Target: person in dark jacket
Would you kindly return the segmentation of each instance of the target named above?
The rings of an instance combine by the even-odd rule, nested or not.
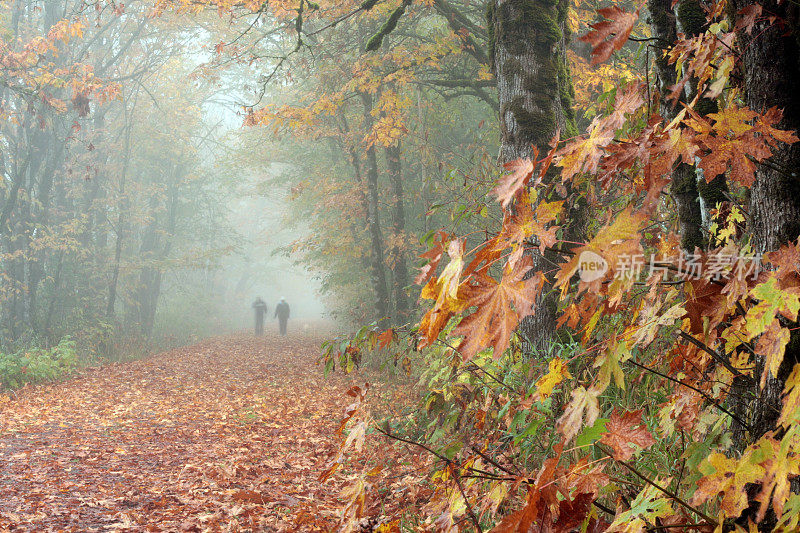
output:
[[[277,317],[279,321],[279,330],[281,335],[286,335],[288,319],[290,315],[290,308],[284,297],[281,297],[280,302],[276,305],[274,317]]]
[[[264,333],[264,323],[268,308],[266,303],[258,296],[255,301],[252,305],[255,313],[255,336],[262,336]]]

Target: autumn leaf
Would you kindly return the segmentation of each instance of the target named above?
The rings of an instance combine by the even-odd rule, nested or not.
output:
[[[390,328],[381,333],[377,336],[378,346],[382,349],[386,349],[396,338],[396,333],[394,329]]]
[[[550,361],[548,365],[549,369],[547,374],[540,378],[536,383],[536,397],[541,400],[548,398],[552,393],[553,389],[564,380],[571,378],[566,362],[557,357]]]
[[[567,283],[579,268],[581,252],[586,251],[598,253],[611,265],[617,266],[617,256],[627,256],[633,251],[631,247],[639,248],[640,229],[647,218],[643,212],[635,212],[629,207],[619,214],[610,224],[603,226],[587,244],[574,250],[575,254],[567,263],[563,264],[556,276],[556,286],[559,287]]]
[[[772,126],[782,118],[778,109],[770,109],[763,116],[748,108],[732,106],[724,110],[701,117],[689,108],[692,117],[684,122],[697,133],[696,140],[704,146],[705,150],[701,157],[700,166],[703,170],[706,180],[710,181],[730,169],[731,179],[749,187],[754,183],[755,162],[763,162],[772,155],[771,145],[781,142],[792,143],[797,141],[797,137],[791,132],[777,129]]]
[[[456,300],[460,281],[460,276],[465,263],[463,258],[465,242],[460,239],[454,239],[448,246],[448,254],[450,257],[450,261],[447,265],[438,279],[437,284],[441,287],[440,291],[452,300]]]
[[[613,378],[615,385],[621,389],[625,390],[624,372],[619,364],[630,358],[630,350],[624,341],[610,342],[606,349],[601,352],[595,359],[593,366],[598,369],[597,377],[591,389],[599,393],[605,391]]]
[[[794,277],[796,272],[800,270],[800,245],[797,243],[787,243],[776,251],[765,254],[768,261],[776,268],[775,277],[779,280],[790,279]]]
[[[507,208],[509,204],[529,182],[534,169],[534,165],[531,159],[519,159],[506,163],[504,166],[508,172],[499,179],[497,185],[493,191],[503,209]],[[534,160],[536,156],[536,152],[533,153]]]
[[[549,531],[561,531],[562,529],[553,527],[552,515],[548,510],[558,507],[559,501],[554,478],[559,470],[558,465],[563,449],[562,444],[557,444],[553,449],[555,456],[546,459],[540,470],[536,475],[533,483],[528,486],[525,504],[522,508],[507,516],[491,530],[491,533],[518,533],[531,531],[533,525],[538,525],[540,530]]]
[[[702,504],[721,495],[722,497],[720,504],[727,516],[738,517],[749,504],[746,488],[749,483],[756,483],[762,480],[765,472],[763,467],[752,460],[752,450],[740,459],[729,458],[721,453],[713,453],[700,464],[699,470],[704,476],[697,481],[697,489],[689,502],[696,505]]]
[[[613,522],[605,532],[610,533],[640,533],[646,531],[648,524],[656,524],[658,519],[667,517],[674,513],[671,501],[662,491],[652,485],[645,485],[630,505],[630,509],[617,514]],[[668,482],[660,481],[660,485],[668,485]]]
[[[736,13],[739,17],[736,21],[735,27],[736,31],[743,30],[748,34],[752,33],[753,27],[757,19],[761,16],[763,8],[761,5],[756,3],[743,7]]]
[[[781,327],[779,320],[776,319],[771,322],[767,328],[759,338],[755,350],[756,353],[765,357],[765,367],[761,377],[760,386],[764,388],[768,374],[774,376],[778,376],[778,371],[784,358],[785,349],[790,340],[790,333],[788,329]]]
[[[662,404],[659,412],[660,418],[660,427],[663,432],[670,435],[677,430],[690,431],[694,428],[698,420],[703,401],[703,397],[697,392],[685,387],[678,387],[674,393],[669,397],[668,401]]]
[[[591,460],[589,456],[586,456],[569,466],[568,470],[559,483],[565,493],[597,495],[607,484],[610,480],[610,476],[603,471],[608,463],[604,461],[600,462]]]
[[[782,426],[788,429],[790,426],[800,424],[800,365],[796,364],[786,382],[784,388],[782,401],[783,405],[777,424]]]
[[[621,49],[625,44],[638,18],[638,10],[634,13],[629,13],[616,6],[611,6],[606,8],[598,9],[596,13],[607,19],[591,25],[592,30],[579,39],[592,46],[592,65],[608,60],[612,53]]]
[[[565,438],[566,443],[570,441],[580,432],[583,424],[592,425],[599,415],[599,408],[597,395],[589,391],[582,386],[572,389],[570,401],[557,423],[557,429]]]
[[[649,430],[642,423],[642,410],[627,412],[621,415],[615,409],[606,425],[606,432],[602,435],[600,442],[611,447],[613,459],[620,461],[628,461],[634,456],[638,449],[646,449],[654,444],[655,440]]]
[[[658,305],[654,305],[643,309],[641,317],[641,324],[633,335],[634,340],[642,347],[648,346],[655,338],[661,328],[672,326],[683,317],[687,314],[682,303],[675,304],[665,311],[661,311],[660,301]]]
[[[426,312],[421,321],[419,330],[423,337],[423,347],[433,343],[452,316],[464,307],[459,294],[461,283],[461,276],[464,266],[464,241],[460,239],[452,239],[448,245],[448,253],[450,261],[437,278],[431,277],[420,293],[421,298],[436,300],[434,305]],[[440,260],[441,252],[435,251],[436,262]]]
[[[771,145],[775,146],[779,142],[789,144],[793,144],[799,141],[796,131],[781,130],[773,126],[783,119],[783,111],[775,107],[771,107],[765,112],[757,117],[754,127],[755,131],[762,134],[765,141]]]
[[[557,165],[563,167],[562,180],[568,180],[580,172],[592,172],[596,170],[600,160],[604,154],[603,148],[607,146],[613,139],[614,132],[604,127],[600,119],[594,118],[589,136],[581,136],[571,141],[559,152]]]
[[[533,313],[533,304],[543,285],[543,278],[539,275],[526,279],[526,275],[533,265],[529,257],[525,257],[512,268],[508,266],[504,269],[502,278],[499,282],[485,275],[477,276],[473,283],[464,289],[463,304],[465,308],[475,307],[474,311],[463,318],[453,332],[454,335],[463,335],[464,339],[458,347],[465,359],[471,359],[480,349],[493,347],[495,357],[499,357],[509,345],[511,336],[522,318]]]
[[[563,201],[546,202],[541,201],[533,211],[529,202],[519,203],[512,214],[506,214],[503,228],[493,248],[497,250],[503,250],[511,247],[511,253],[508,262],[512,267],[520,260],[525,249],[525,244],[532,237],[537,237],[540,253],[544,253],[545,249],[554,245],[557,241],[557,231],[561,228],[552,224],[563,209]]]
[[[426,260],[426,264],[422,266],[415,280],[416,284],[424,286],[435,274],[444,252],[444,245],[448,238],[446,232],[440,231],[434,235],[433,244],[430,249],[420,255],[420,258]]]
[[[796,451],[800,446],[800,436],[797,428],[791,428],[779,442],[770,436],[763,437],[752,447],[765,450],[759,455],[764,458],[760,464],[764,467],[765,472],[760,491],[755,499],[760,502],[759,510],[756,516],[756,522],[762,522],[767,513],[771,508],[779,518],[783,514],[784,506],[792,492],[792,480],[800,476],[800,456]]]
[[[796,287],[781,289],[774,274],[766,281],[754,287],[750,292],[751,296],[759,302],[748,310],[743,322],[746,340],[750,340],[772,328],[771,340],[765,340],[762,349],[768,351],[773,359],[769,367],[780,365],[785,345],[781,340],[785,336],[773,324],[779,314],[795,322],[800,310],[800,288]]]

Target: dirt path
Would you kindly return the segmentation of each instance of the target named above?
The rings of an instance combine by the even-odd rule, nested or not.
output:
[[[298,508],[336,501],[337,483],[319,484],[316,479],[335,440],[333,433],[346,403],[344,393],[355,379],[337,377],[326,380],[314,364],[319,344],[319,338],[270,336],[264,339],[226,337],[217,338],[134,362],[93,369],[65,383],[25,389],[15,396],[0,396],[0,531],[281,531],[287,527]]]

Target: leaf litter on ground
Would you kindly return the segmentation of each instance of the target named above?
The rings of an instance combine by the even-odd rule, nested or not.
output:
[[[336,431],[347,403],[345,392],[365,378],[360,374],[324,376],[316,363],[322,338],[313,335],[257,338],[241,336],[218,337],[136,361],[90,369],[70,381],[27,388],[0,399],[0,531],[292,531],[298,513],[303,516],[302,531],[328,531],[335,526],[347,475],[339,475],[323,484],[317,478],[340,443]],[[379,383],[371,388],[373,397],[403,394],[398,387]]]

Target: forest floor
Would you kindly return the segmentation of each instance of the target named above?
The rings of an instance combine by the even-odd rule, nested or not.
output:
[[[287,531],[300,511],[316,513],[319,529],[333,522],[342,482],[337,478],[321,484],[317,479],[340,439],[335,433],[350,398],[344,395],[350,386],[364,382],[364,375],[324,377],[316,363],[321,336],[297,334],[284,337],[218,337],[136,361],[88,369],[69,381],[24,389],[8,395],[0,395],[0,531]],[[389,385],[378,385],[378,393],[393,394]],[[306,523],[301,529],[311,531],[315,527]]]

